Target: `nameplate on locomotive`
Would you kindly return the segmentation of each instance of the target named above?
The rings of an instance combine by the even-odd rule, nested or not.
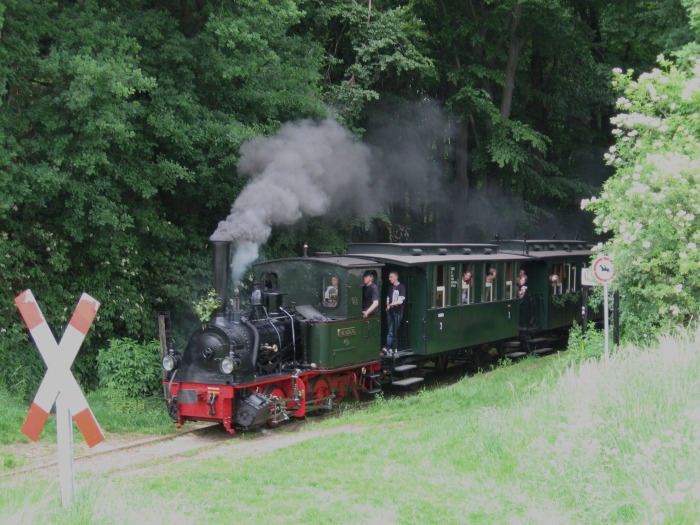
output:
[[[356,335],[356,331],[355,327],[350,327],[346,328],[341,328],[337,329],[337,333],[338,337],[347,337],[354,336]]]

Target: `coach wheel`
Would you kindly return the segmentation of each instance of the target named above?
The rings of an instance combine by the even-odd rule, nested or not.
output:
[[[331,393],[330,387],[327,378],[320,376],[312,380],[308,392],[307,405],[310,404],[314,406],[320,406],[328,403],[328,400],[322,398],[327,398]],[[321,410],[310,410],[307,415],[316,415],[320,414]],[[314,401],[319,399],[323,399],[323,401]]]
[[[434,361],[436,370],[443,372],[447,370],[449,363],[449,359],[448,355],[444,354],[440,354],[442,355],[437,356]]]
[[[286,398],[286,393],[280,385],[276,384],[272,384],[265,389],[264,394],[269,397],[276,397],[280,399]],[[276,428],[281,425],[282,421],[275,421],[274,417],[275,409],[275,404],[272,404],[270,408],[270,413],[271,417],[267,422],[267,426],[270,428]]]

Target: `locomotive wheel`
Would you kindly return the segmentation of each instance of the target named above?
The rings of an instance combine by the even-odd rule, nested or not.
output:
[[[166,399],[167,410],[168,414],[174,421],[178,421],[178,413],[177,400],[178,399],[174,398],[172,400],[168,401]]]
[[[307,404],[313,404],[314,406],[318,406],[327,402],[326,400],[313,402],[314,400],[328,397],[331,393],[329,383],[326,377],[321,376],[313,379],[308,389]],[[313,410],[308,413],[308,415],[316,415],[320,414],[321,410]]]
[[[269,397],[275,396],[281,399],[286,398],[286,394],[282,387],[278,384],[272,384],[265,389],[264,394]],[[278,428],[282,422],[277,421],[276,422],[272,416],[267,422],[267,426],[270,428]],[[270,412],[271,416],[275,415],[274,414],[274,407],[271,407]]]

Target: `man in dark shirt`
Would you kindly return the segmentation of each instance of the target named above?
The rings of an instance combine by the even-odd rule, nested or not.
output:
[[[389,275],[389,280],[392,285],[388,290],[388,294],[386,298],[386,304],[388,331],[384,353],[389,354],[396,353],[398,344],[398,330],[404,314],[404,303],[406,296],[406,286],[399,282],[399,276],[397,271],[391,271]]]
[[[378,308],[379,302],[379,291],[377,286],[374,282],[374,273],[368,269],[363,275],[363,291],[362,314],[363,318],[367,318],[371,314]]]

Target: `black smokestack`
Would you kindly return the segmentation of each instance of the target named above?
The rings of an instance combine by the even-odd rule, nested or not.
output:
[[[217,311],[221,314],[225,313],[227,301],[229,275],[230,267],[230,242],[218,241],[212,241],[213,267],[213,282],[215,290],[220,302],[220,307]]]

